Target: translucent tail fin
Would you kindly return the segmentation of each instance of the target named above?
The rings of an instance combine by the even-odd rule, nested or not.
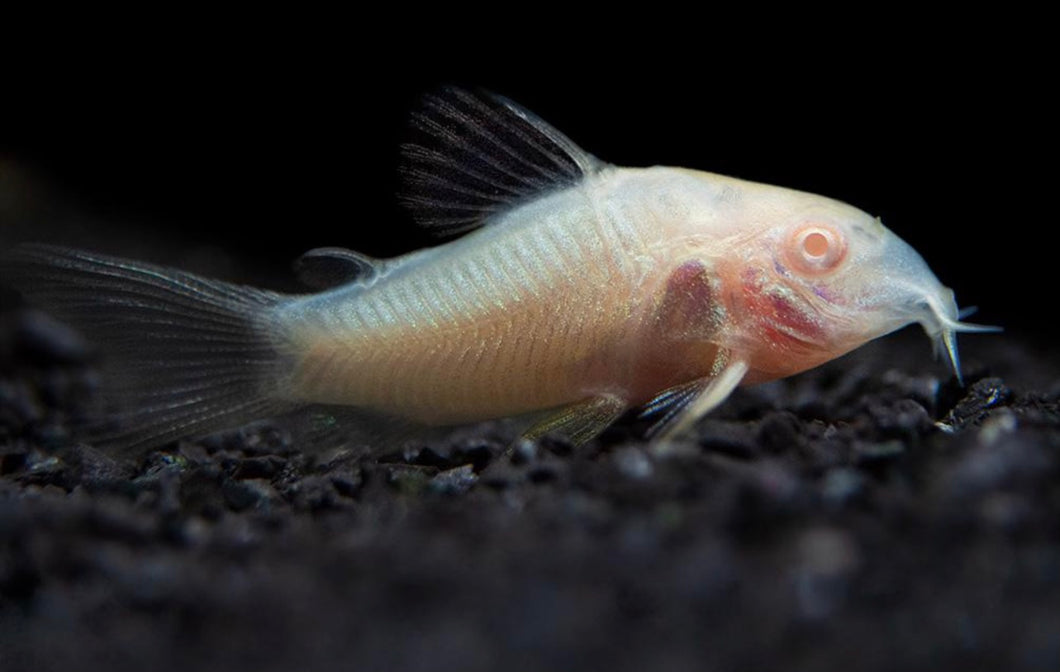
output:
[[[137,451],[187,436],[199,436],[293,408],[279,394],[289,366],[284,353],[282,331],[275,322],[273,307],[284,299],[280,294],[201,278],[187,273],[87,252],[41,245],[23,245],[0,258],[0,280],[23,293],[27,299],[78,329],[104,353],[105,388],[119,409],[106,428],[93,428],[91,438],[119,450]]]

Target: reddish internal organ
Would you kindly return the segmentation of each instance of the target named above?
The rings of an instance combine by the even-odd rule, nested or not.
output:
[[[702,261],[690,260],[680,264],[669,275],[653,301],[652,311],[654,315],[646,331],[630,334],[633,349],[638,355],[625,393],[635,403],[643,403],[663,389],[712,374],[718,352],[717,334],[727,312],[720,301],[718,279]]]
[[[691,332],[705,336],[716,328],[720,307],[715,298],[711,275],[705,265],[696,259],[681,263],[669,276],[661,305],[657,314],[662,322],[661,327],[687,335]]]

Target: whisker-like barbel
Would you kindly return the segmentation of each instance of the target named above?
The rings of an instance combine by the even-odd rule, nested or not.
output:
[[[956,340],[957,332],[972,333],[997,333],[1003,331],[1003,327],[973,324],[950,319],[943,316],[938,318],[941,323],[941,330],[937,336],[936,349],[937,353],[945,352],[959,384],[964,386]],[[975,312],[976,308],[958,310],[958,317],[964,317]]]

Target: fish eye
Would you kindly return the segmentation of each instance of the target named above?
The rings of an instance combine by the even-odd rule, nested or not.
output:
[[[788,249],[788,260],[794,269],[806,274],[815,275],[826,273],[836,268],[846,256],[846,245],[844,235],[837,229],[828,225],[815,223],[799,227],[793,232]]]
[[[820,258],[825,256],[829,249],[829,242],[827,237],[818,231],[814,231],[809,233],[802,238],[802,245],[804,253],[809,257],[814,258]]]

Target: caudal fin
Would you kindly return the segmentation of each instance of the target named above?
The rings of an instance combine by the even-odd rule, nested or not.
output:
[[[184,272],[88,252],[42,245],[19,246],[0,259],[0,280],[23,293],[28,300],[80,330],[104,354],[104,386],[119,409],[105,428],[92,431],[91,438],[113,448],[133,451],[156,446],[181,437],[198,436],[291,409],[279,393],[289,367],[273,309],[284,297],[275,293],[201,278]]]

